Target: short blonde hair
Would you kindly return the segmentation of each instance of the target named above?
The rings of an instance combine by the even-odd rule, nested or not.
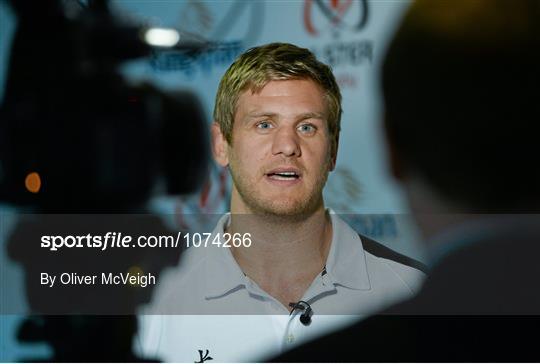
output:
[[[331,138],[332,154],[336,154],[340,128],[340,123],[342,111],[341,104],[341,92],[330,67],[317,60],[313,53],[307,49],[298,47],[292,44],[284,43],[271,43],[266,45],[252,48],[240,55],[228,69],[221,80],[217,93],[214,111],[214,119],[219,125],[224,136],[228,143],[232,144],[232,135],[233,125],[238,99],[241,93],[248,89],[254,92],[259,92],[269,81],[278,80],[308,79],[313,81],[321,87],[325,94],[328,110],[328,127]]]

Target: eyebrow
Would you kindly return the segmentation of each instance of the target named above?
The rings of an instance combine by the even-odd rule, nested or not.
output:
[[[315,112],[308,112],[300,115],[299,120],[312,119],[310,118],[325,120],[325,117],[323,113]]]
[[[250,118],[267,117],[273,117],[277,115],[276,113],[268,112],[251,112],[253,113],[249,113],[246,115],[246,119]]]

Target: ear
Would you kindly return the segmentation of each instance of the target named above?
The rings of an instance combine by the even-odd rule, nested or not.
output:
[[[337,161],[337,158],[339,146],[339,133],[336,138],[336,146],[335,151],[333,151],[330,162],[330,166],[329,170],[330,172],[335,170]]]
[[[384,133],[386,141],[389,166],[391,173],[394,178],[400,182],[404,182],[406,172],[405,164],[402,155],[399,151],[396,145],[395,140],[395,136],[393,130],[389,127],[387,117],[385,114],[384,121]]]
[[[228,153],[228,143],[225,138],[218,123],[213,121],[211,128],[212,152],[215,160],[220,166],[225,167],[229,164]]]

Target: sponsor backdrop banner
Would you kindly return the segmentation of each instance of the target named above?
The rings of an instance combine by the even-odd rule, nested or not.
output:
[[[311,49],[318,58],[332,67],[343,94],[343,117],[337,168],[330,176],[325,192],[326,204],[339,213],[375,214],[372,226],[378,226],[370,235],[403,252],[420,257],[414,233],[410,226],[400,227],[408,238],[396,240],[396,222],[381,215],[407,212],[407,207],[399,190],[390,177],[386,165],[381,126],[381,101],[378,86],[379,70],[390,35],[409,1],[325,0],[264,1],[142,1],[118,0],[114,2],[116,12],[155,26],[173,27],[193,37],[212,42],[212,46],[200,52],[164,51],[155,53],[149,60],[132,62],[124,67],[123,72],[133,81],[151,81],[166,89],[188,88],[195,91],[201,99],[211,122],[215,95],[220,80],[226,69],[239,54],[251,47],[271,42],[289,42]],[[227,210],[230,182],[225,171],[214,166],[210,177],[197,198],[156,200],[155,208],[167,213],[219,213]]]
[[[239,54],[251,47],[271,42],[289,42],[311,49],[318,58],[332,67],[343,93],[343,119],[337,170],[333,174],[326,191],[327,202],[338,212],[387,213],[405,211],[405,205],[388,177],[381,143],[380,120],[380,99],[377,86],[379,68],[390,32],[407,5],[406,1],[329,0],[261,1],[124,1],[115,1],[117,11],[156,26],[172,27],[205,40],[213,42],[214,46],[194,54],[178,51],[158,52],[148,61],[132,63],[124,69],[135,80],[150,80],[165,88],[188,88],[196,91],[202,100],[211,119],[215,95],[219,81],[226,69]]]

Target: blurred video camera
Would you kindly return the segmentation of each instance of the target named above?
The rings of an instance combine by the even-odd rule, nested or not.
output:
[[[205,115],[196,96],[189,92],[163,92],[150,85],[133,86],[124,80],[117,69],[122,62],[149,55],[153,49],[168,47],[198,47],[193,45],[182,45],[174,29],[145,28],[122,23],[111,14],[106,0],[82,1],[59,1],[5,0],[17,16],[17,28],[11,51],[4,99],[0,109],[0,201],[20,206],[34,207],[43,212],[105,212],[128,211],[143,203],[159,185],[169,194],[192,193],[201,183],[206,174],[208,157]]]
[[[147,56],[154,50],[169,47],[195,53],[200,45],[179,43],[179,34],[173,29],[147,28],[124,24],[113,16],[106,1],[4,0],[13,9],[18,21],[10,55],[4,99],[0,107],[0,202],[30,209],[35,215],[22,215],[12,233],[6,250],[11,259],[21,263],[25,272],[25,291],[31,315],[19,327],[18,340],[26,342],[48,342],[52,348],[52,358],[31,360],[60,361],[113,361],[130,362],[142,360],[130,348],[138,325],[134,314],[139,306],[150,299],[152,288],[127,285],[118,287],[98,286],[89,287],[63,286],[51,291],[39,283],[40,272],[48,271],[87,274],[94,272],[135,272],[159,274],[163,268],[178,263],[180,249],[111,249],[103,253],[90,249],[66,251],[62,254],[50,254],[39,247],[39,236],[48,230],[61,234],[118,231],[130,234],[164,234],[168,230],[156,216],[130,214],[145,212],[145,204],[156,190],[170,194],[185,194],[195,191],[206,175],[209,156],[205,117],[198,98],[190,92],[164,92],[151,85],[130,85],[120,74],[117,67],[125,61]],[[14,307],[2,313],[24,313],[16,301]]]

